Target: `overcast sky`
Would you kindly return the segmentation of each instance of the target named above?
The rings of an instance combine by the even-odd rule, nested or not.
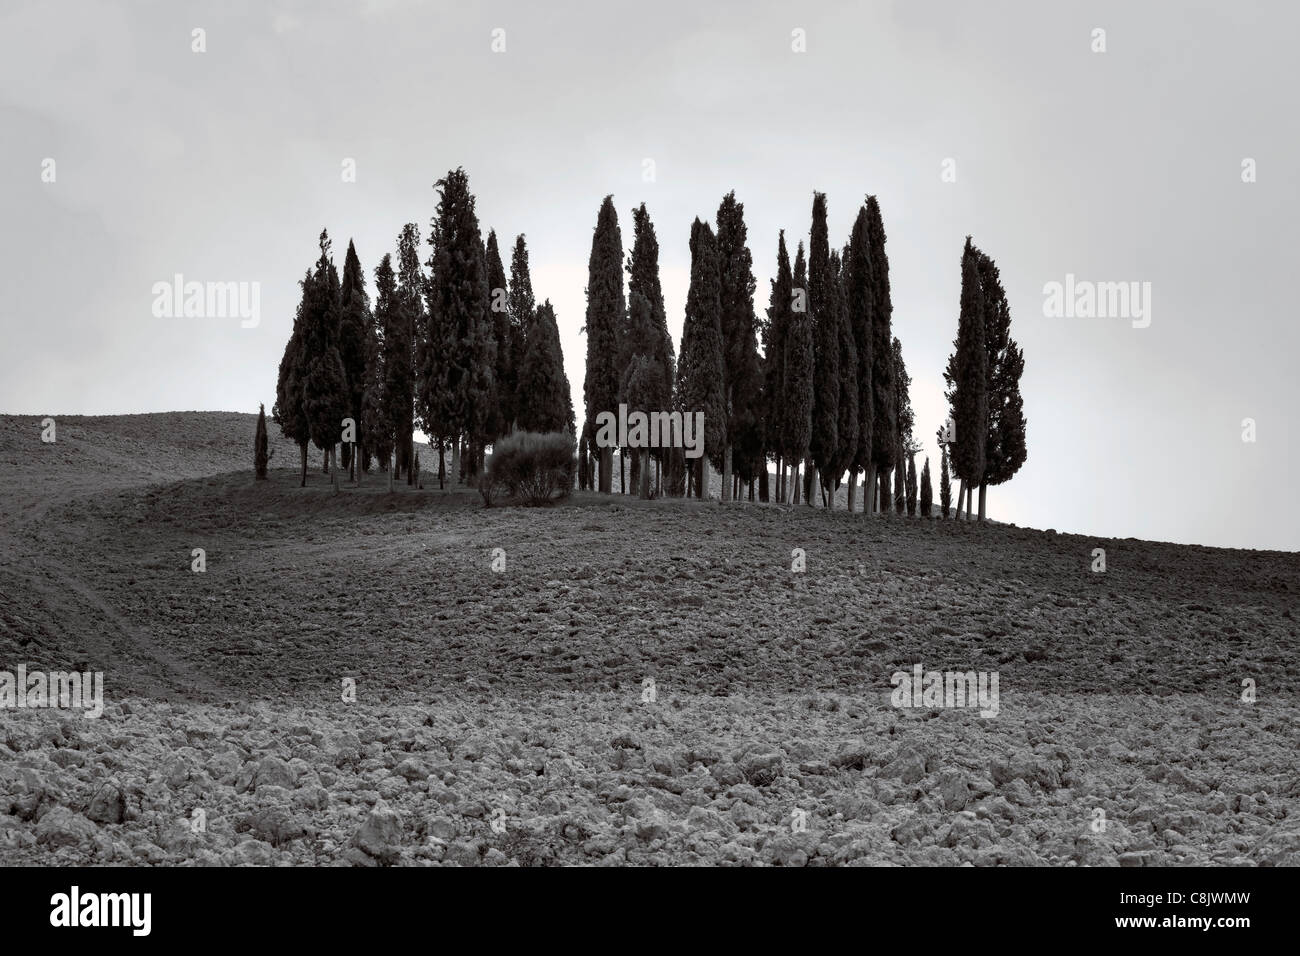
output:
[[[766,309],[779,229],[806,240],[813,190],[828,193],[832,245],[841,245],[866,194],[878,195],[888,232],[895,333],[903,343],[918,424],[938,480],[934,432],[946,415],[941,374],[957,328],[961,250],[966,234],[998,262],[1025,360],[1029,461],[1009,484],[990,490],[990,517],[1065,531],[1251,548],[1300,549],[1297,495],[1296,275],[1300,241],[1297,171],[1300,8],[1288,3],[599,3],[172,3],[6,3],[0,16],[0,254],[0,325],[6,347],[0,413],[117,413],[187,409],[254,411],[273,402],[277,367],[321,226],[331,230],[339,267],[353,237],[373,295],[373,269],[409,220],[427,237],[436,179],[458,165],[468,170],[483,230],[494,228],[504,249],[526,232],[536,295],[554,302],[576,407],[582,403],[586,266],[601,197],[612,192],[629,250],[632,208],[644,200],[657,228],[669,325],[680,343],[693,217],[713,218],[722,194],[734,188],[745,207],[761,309]],[[181,273],[187,281],[260,282],[260,325],[244,329],[236,318],[155,318],[153,285]],[[1150,320],[1045,316],[1044,285],[1067,277],[1096,282],[1150,282]],[[1242,441],[1244,418],[1255,419],[1256,442]],[[1243,182],[1243,160],[1253,159],[1257,182]],[[342,181],[346,158],[356,161],[356,182]],[[206,52],[193,52],[195,28],[205,30]]]

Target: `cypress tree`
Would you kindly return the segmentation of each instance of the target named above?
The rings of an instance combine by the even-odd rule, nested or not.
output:
[[[875,510],[876,470],[873,461],[875,408],[873,374],[875,286],[872,270],[871,236],[867,209],[865,205],[858,210],[844,261],[846,306],[857,352],[858,419],[859,425],[855,453],[850,464],[850,511],[853,504],[853,482],[857,473],[863,473],[863,510],[869,514]]]
[[[312,282],[304,324],[307,362],[303,388],[303,399],[312,443],[325,452],[326,468],[333,473],[331,478],[337,485],[337,472],[332,468],[335,448],[340,440],[343,420],[351,412],[347,377],[339,351],[340,329],[340,302],[337,293],[337,276],[330,257],[331,244],[326,231],[322,231],[320,238],[320,255]]]
[[[909,456],[908,460],[906,480],[906,506],[908,516],[913,517],[917,514],[917,478],[913,456]]]
[[[363,421],[363,406],[370,346],[368,339],[373,322],[371,317],[364,276],[353,242],[349,240],[340,292],[340,328],[339,351],[347,378],[348,412],[354,422],[357,441],[355,449],[344,442],[342,449],[342,465],[352,476],[358,464],[369,465]],[[353,451],[358,452],[362,462],[353,462]]]
[[[394,476],[390,457],[393,451],[396,436],[403,434],[400,403],[390,391],[391,371],[389,367],[390,352],[394,347],[393,337],[402,338],[397,326],[402,314],[399,307],[395,275],[392,268],[391,255],[385,254],[375,270],[376,299],[373,312],[375,333],[371,342],[372,356],[368,366],[366,387],[363,402],[364,432],[367,437],[367,451],[375,454],[382,471],[388,472],[390,489]],[[409,345],[401,351],[407,359],[409,372]]]
[[[798,493],[798,468],[808,457],[811,440],[814,393],[815,360],[812,315],[808,307],[806,266],[803,245],[801,241],[798,245],[792,280],[790,323],[785,345],[785,371],[782,407],[782,447],[791,467],[789,503],[796,502]]]
[[[885,250],[886,238],[879,206],[875,196],[869,196],[866,205],[866,221],[872,282],[872,383],[873,405],[872,462],[881,474],[882,486],[888,482],[888,471],[895,466],[897,458],[897,412],[892,345],[892,304],[887,254]],[[888,511],[889,498],[883,492],[879,503],[881,512]]]
[[[985,345],[988,356],[988,399],[989,413],[984,472],[979,489],[979,517],[984,521],[987,486],[1004,483],[1016,473],[1026,460],[1026,425],[1019,385],[1024,365],[1022,351],[1010,336],[1010,312],[997,266],[986,254],[978,252],[985,321]]]
[[[722,500],[726,502],[732,499],[732,477],[736,446],[743,430],[755,429],[761,385],[758,373],[757,344],[753,299],[756,283],[752,271],[752,256],[748,246],[743,204],[736,201],[734,190],[724,196],[717,213],[717,238],[720,316],[723,356],[723,398],[725,413],[720,460],[714,462],[723,475]]]
[[[420,261],[420,236],[416,223],[407,223],[398,238],[398,265],[397,284],[392,298],[391,319],[385,330],[385,398],[392,429],[396,471],[394,479],[405,475],[408,484],[414,484],[414,427],[417,381],[423,374],[420,361],[421,347],[428,333],[424,303],[427,285]]]
[[[951,503],[951,488],[948,455],[948,444],[944,442],[941,446],[942,455],[941,462],[940,497],[942,516],[945,520],[949,515],[949,511]]]
[[[587,349],[584,394],[586,409],[585,430],[594,435],[596,417],[600,411],[616,412],[620,377],[619,360],[621,355],[619,333],[624,320],[626,306],[623,287],[623,254],[620,231],[612,197],[606,195],[599,212],[590,255],[585,330],[587,337]],[[607,495],[612,491],[613,448],[599,448],[599,490]]]
[[[509,307],[507,282],[495,232],[490,229],[486,244],[486,258],[488,274],[490,308],[496,352],[494,375],[496,388],[494,406],[491,411],[488,431],[493,439],[508,434],[518,414],[514,406],[517,394],[517,372],[513,359],[513,325]]]
[[[840,391],[838,399],[837,450],[828,474],[823,478],[827,493],[828,506],[833,508],[835,492],[845,472],[849,470],[857,455],[857,441],[860,433],[859,414],[859,391],[857,379],[858,359],[853,331],[848,314],[841,260],[837,252],[832,251],[830,257],[832,279],[829,317],[838,323],[838,362]]]
[[[985,346],[985,327],[978,255],[968,235],[962,258],[962,280],[958,332],[944,377],[949,387],[945,394],[949,401],[956,433],[950,452],[952,472],[963,482],[959,495],[957,515],[961,517],[962,497],[966,497],[968,518],[971,486],[982,479],[985,468],[986,435],[988,431],[987,352]]]
[[[528,337],[525,356],[518,375],[520,394],[528,396],[530,400],[519,409],[518,428],[532,432],[568,432],[572,435],[568,400],[569,390],[556,318],[551,304],[548,300],[536,309],[532,330]]]
[[[821,481],[823,489],[830,479],[827,474],[836,460],[838,444],[840,378],[839,359],[839,322],[833,306],[830,255],[826,218],[826,199],[824,193],[814,193],[809,254],[809,303],[813,319],[815,359],[813,423],[810,447],[813,462],[822,474]],[[805,490],[810,487],[805,475]]]
[[[267,477],[268,455],[268,440],[264,404],[260,404],[255,436],[254,451],[255,479],[264,481]]]
[[[645,297],[650,306],[652,320],[657,337],[654,358],[661,368],[663,380],[670,388],[675,379],[676,356],[673,340],[668,328],[659,270],[659,247],[654,227],[643,202],[633,213],[634,235],[632,250],[627,265],[629,302],[632,293],[639,293]],[[651,449],[651,457],[658,459],[662,470],[668,449]],[[668,410],[670,405],[661,405],[656,410]]]
[[[690,242],[691,260],[691,276],[687,299],[677,383],[678,401],[683,414],[704,413],[704,456],[687,465],[697,469],[697,496],[702,499],[707,491],[705,459],[722,445],[725,434],[725,396],[723,392],[723,349],[720,316],[720,286],[716,240],[710,227],[697,218],[693,223]]]
[[[278,374],[276,396],[272,414],[273,419],[280,427],[282,435],[299,446],[301,458],[301,488],[306,486],[307,444],[311,436],[303,399],[303,384],[306,373],[305,317],[314,280],[310,268],[301,283],[302,297],[296,312],[292,333],[283,353]]]
[[[482,447],[490,442],[495,392],[496,339],[491,315],[486,256],[467,176],[459,167],[436,184],[440,195],[436,222],[428,241],[433,247],[428,284],[426,334],[423,338],[421,408],[426,433],[443,441],[467,442],[471,453],[465,472],[472,474]]]
[[[649,300],[638,291],[629,295],[628,349],[631,355],[630,363],[624,373],[620,389],[630,413],[640,411],[649,416],[652,412],[666,409],[671,399],[668,382],[664,378],[662,365],[655,353],[659,345],[659,337]],[[634,471],[639,480],[633,482],[642,498],[650,498],[650,478],[648,438],[634,451],[640,462]]]
[[[923,518],[930,518],[932,514],[933,495],[929,462],[927,455],[922,469],[920,483],[920,511]]]
[[[516,370],[512,383],[516,392],[510,400],[510,409],[514,416],[512,424],[516,423],[520,412],[528,401],[528,397],[518,386],[518,370],[522,367],[527,346],[527,337],[532,327],[536,308],[530,273],[528,252],[525,235],[520,233],[516,239],[512,255],[508,301],[508,309],[510,321],[510,341],[512,367]]]
[[[770,298],[765,321],[761,328],[763,351],[764,400],[763,409],[765,448],[764,474],[766,474],[766,456],[771,455],[775,460],[777,475],[776,498],[784,503],[784,467],[788,460],[784,445],[785,352],[792,316],[792,278],[789,257],[784,238],[784,230],[780,230],[778,242],[776,276],[770,282]]]

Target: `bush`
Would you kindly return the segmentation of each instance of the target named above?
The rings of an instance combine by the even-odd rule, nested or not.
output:
[[[486,469],[485,480],[492,485],[505,488],[512,497],[521,498],[526,504],[537,505],[549,503],[555,498],[566,498],[571,492],[576,464],[574,440],[568,432],[537,433],[518,431],[497,441]]]
[[[500,485],[491,473],[490,469],[484,469],[479,478],[478,484],[478,488],[486,508],[492,507],[496,496],[501,489]]]

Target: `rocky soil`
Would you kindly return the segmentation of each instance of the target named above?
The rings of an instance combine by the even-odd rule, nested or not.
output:
[[[334,496],[314,460],[308,489],[297,488],[294,446],[278,443],[270,482],[252,481],[250,415],[181,414],[59,420],[59,442],[42,446],[38,418],[0,417],[0,669],[103,670],[106,708],[97,721],[61,710],[0,710],[0,862],[150,864],[587,864],[1300,865],[1299,554],[1201,548],[788,507],[576,497],[554,509],[482,508],[476,493],[401,488],[391,496],[379,475]],[[914,666],[999,674],[1000,712],[891,705],[891,674]],[[1093,548],[1105,548],[1107,571],[1092,572]],[[206,571],[192,572],[192,549],[205,549]]]

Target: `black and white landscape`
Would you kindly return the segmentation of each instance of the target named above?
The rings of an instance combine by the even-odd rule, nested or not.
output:
[[[1300,523],[1290,490],[1297,467],[1293,262],[1298,242],[1296,12],[1286,5],[854,3],[434,5],[377,0],[348,4],[16,5],[0,14],[5,367],[0,395],[0,864],[48,866],[1294,866],[1300,864]]]

